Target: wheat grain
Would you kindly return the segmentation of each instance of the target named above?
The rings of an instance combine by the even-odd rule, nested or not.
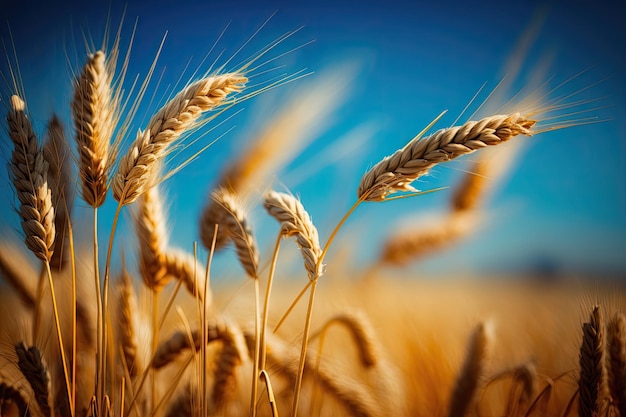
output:
[[[357,191],[357,196],[365,201],[382,201],[392,194],[403,191],[416,191],[410,184],[424,175],[434,166],[485,147],[499,144],[521,134],[528,136],[532,134],[531,128],[536,122],[526,118],[518,113],[507,115],[497,115],[484,118],[478,121],[470,121],[460,126],[440,130],[429,136],[422,138],[416,138],[390,156],[386,157],[367,172],[362,178]]]
[[[580,369],[580,375],[578,383],[579,389],[579,417],[590,417],[598,415],[603,402],[602,393],[606,371],[604,362],[605,358],[605,347],[604,324],[599,306],[595,306],[592,311],[589,322],[583,323],[583,337],[580,349],[580,357],[579,361]]]
[[[264,207],[272,217],[274,217],[281,225],[280,233],[286,237],[294,236],[303,256],[305,267],[311,280],[317,279],[322,275],[324,268],[319,261],[321,256],[322,252],[319,242],[318,232],[309,215],[299,200],[291,195],[274,191],[269,191],[265,197]]]
[[[122,205],[128,204],[134,201],[154,179],[157,166],[167,153],[169,146],[186,131],[192,128],[202,114],[215,108],[224,103],[228,94],[241,90],[247,80],[242,74],[224,74],[205,78],[193,83],[179,93],[156,113],[150,120],[145,131],[139,132],[135,141],[125,155],[121,158],[117,172],[113,178],[112,185],[115,199]]]
[[[609,322],[607,328],[607,350],[609,359],[607,368],[608,382],[611,397],[619,411],[619,416],[626,416],[626,316],[622,313],[617,313]]]
[[[73,190],[71,167],[71,151],[62,124],[57,116],[53,115],[48,125],[43,148],[44,157],[48,164],[48,181],[51,192],[52,203],[55,208],[55,242],[50,263],[52,269],[60,269],[66,265],[69,260],[68,229],[71,218],[71,210],[73,203]]]
[[[217,205],[222,208],[223,212],[220,216],[221,220],[220,224],[233,241],[236,249],[238,258],[248,276],[254,279],[258,279],[258,270],[259,256],[256,241],[253,234],[245,213],[235,196],[221,188],[214,192],[212,196]]]
[[[491,323],[487,322],[481,322],[475,329],[469,340],[467,354],[460,372],[456,379],[455,384],[450,399],[450,404],[448,412],[448,417],[459,417],[464,416],[468,412],[473,401],[475,401],[475,396],[478,388],[484,375],[486,364],[489,358],[492,344],[493,344],[493,331]]]
[[[36,401],[43,415],[52,417],[52,408],[50,394],[51,390],[50,385],[50,378],[48,370],[44,360],[38,348],[34,346],[28,348],[21,342],[14,347],[18,358],[18,366],[24,376],[33,390]]]
[[[165,260],[167,249],[167,241],[166,218],[163,211],[163,205],[158,185],[149,187],[138,199],[136,203],[133,217],[137,236],[139,243],[139,261],[142,278],[145,285],[153,291],[160,292],[163,288],[168,283],[171,276],[167,274],[167,270],[165,264]]]
[[[82,183],[81,193],[84,200],[93,207],[99,207],[104,203],[107,191],[107,180],[111,164],[109,152],[111,139],[117,119],[118,107],[118,102],[114,97],[111,85],[113,76],[111,62],[107,60],[104,51],[98,51],[94,54],[90,54],[82,72],[75,82],[74,95],[71,108],[76,132],[76,139],[79,156],[79,170]]]
[[[22,220],[21,224],[25,235],[25,242],[28,248],[39,258],[45,261],[50,261],[55,237],[54,214],[51,197],[51,192],[47,180],[48,163],[45,161],[43,153],[39,150],[38,142],[30,122],[25,113],[25,104],[23,100],[14,94],[10,99],[12,108],[7,117],[9,128],[9,135],[14,145],[10,167],[13,182],[20,205],[19,213]]]

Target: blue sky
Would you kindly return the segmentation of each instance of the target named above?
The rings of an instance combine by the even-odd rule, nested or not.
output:
[[[514,50],[533,24],[539,25],[512,92],[528,84],[537,72],[553,86],[583,71],[587,71],[553,94],[564,95],[590,87],[571,100],[600,99],[581,108],[597,107],[591,114],[606,122],[569,128],[529,138],[515,166],[486,204],[485,211],[491,218],[489,226],[447,251],[411,269],[414,273],[448,275],[527,270],[548,266],[564,272],[616,273],[626,277],[626,66],[624,11],[610,2],[496,2],[471,5],[467,2],[318,2],[314,3],[276,2],[136,2],[127,3],[122,39],[129,38],[134,20],[138,19],[129,73],[145,73],[166,30],[168,34],[157,68],[157,78],[163,73],[156,100],[178,81],[190,59],[189,68],[205,70],[221,49],[228,58],[274,13],[270,21],[238,55],[241,61],[289,30],[301,29],[268,56],[273,57],[297,47],[275,62],[283,67],[257,79],[302,71],[313,74],[243,103],[238,114],[206,137],[207,141],[228,129],[234,128],[192,164],[165,183],[170,200],[171,244],[188,249],[197,237],[197,220],[208,193],[224,165],[258,130],[292,88],[313,81],[329,67],[349,63],[353,69],[351,80],[326,126],[300,157],[276,176],[279,182],[301,197],[324,239],[354,199],[359,179],[368,168],[407,142],[445,108],[449,112],[436,127],[449,126],[484,82],[483,98],[501,80]],[[10,1],[2,11],[2,40],[9,41],[5,21],[10,25],[32,119],[40,133],[53,110],[69,123],[71,72],[79,68],[84,51],[83,32],[100,43],[109,11],[115,29],[124,7],[109,3]],[[450,190],[425,196],[382,204],[363,204],[347,224],[335,249],[350,248],[352,261],[364,265],[375,256],[388,233],[425,214],[445,209]],[[361,141],[350,160],[315,169],[320,153],[361,127]],[[438,167],[418,185],[424,189],[456,184],[467,165],[455,162]],[[262,210],[253,210],[252,218],[264,256],[269,251],[278,227]],[[1,181],[3,226],[16,229],[18,223],[5,171],[0,173]],[[107,235],[114,201],[110,198],[102,216],[101,236]],[[216,49],[203,64],[202,59],[228,24]],[[77,216],[88,217],[88,209],[78,207]],[[11,155],[6,141],[1,156]],[[141,127],[141,116],[134,127]]]

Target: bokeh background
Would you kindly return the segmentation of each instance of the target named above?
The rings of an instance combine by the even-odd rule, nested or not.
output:
[[[215,63],[233,70],[283,34],[298,30],[258,61],[265,65],[253,72],[252,89],[288,76],[307,75],[241,103],[219,119],[224,122],[201,139],[203,143],[221,139],[164,185],[168,196],[171,244],[191,251],[198,238],[198,220],[213,185],[230,159],[247,146],[296,94],[322,80],[332,79],[333,92],[316,121],[301,134],[309,136],[302,153],[275,175],[274,187],[297,194],[312,216],[323,242],[355,198],[359,179],[368,168],[403,145],[445,109],[449,110],[435,128],[450,126],[485,84],[461,120],[465,120],[504,78],[503,87],[486,103],[496,109],[523,88],[522,97],[545,82],[544,91],[564,83],[547,98],[572,96],[565,101],[579,104],[572,109],[562,109],[559,120],[598,121],[522,139],[524,146],[483,206],[488,220],[474,233],[449,249],[401,271],[408,276],[441,276],[529,275],[543,277],[626,278],[626,66],[624,9],[618,2],[597,1],[509,2],[430,2],[326,1],[307,3],[285,2],[213,2],[130,1],[126,3],[9,1],[1,8],[3,44],[2,88],[4,104],[11,87],[8,59],[14,69],[17,60],[30,114],[39,134],[52,112],[57,112],[70,128],[69,106],[73,74],[81,68],[87,47],[101,45],[107,27],[111,38],[121,24],[122,50],[135,30],[126,87],[137,73],[144,77],[166,32],[166,38],[152,81],[130,132],[140,129],[171,93]],[[362,270],[378,256],[382,242],[396,230],[418,223],[421,217],[446,210],[451,189],[383,204],[363,204],[346,224],[329,256]],[[440,166],[416,185],[422,190],[458,184],[471,157]],[[278,227],[259,207],[260,196],[250,204],[252,223],[267,261]],[[0,170],[2,233],[19,233],[15,202],[5,169]],[[216,259],[217,278],[242,275],[227,253]],[[100,237],[107,240],[115,204],[110,195],[100,217]],[[90,210],[78,200],[74,215],[81,233],[89,229]],[[118,255],[122,248],[132,257],[132,238],[124,232],[118,234]],[[4,129],[1,156],[7,161],[11,151]],[[179,155],[180,161],[194,152],[192,147]],[[310,112],[321,112],[314,103]]]

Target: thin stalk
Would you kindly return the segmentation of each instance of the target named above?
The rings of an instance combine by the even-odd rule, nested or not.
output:
[[[272,286],[280,245],[282,238],[282,234],[278,234],[276,241],[270,266],[269,274],[264,303],[260,339],[261,352],[260,359],[260,369],[262,372],[265,368],[266,362],[266,336],[270,299]]]
[[[292,417],[297,417],[297,413],[302,382],[306,358],[306,354],[308,346],[308,337],[310,329],[315,293],[317,285],[317,276],[312,281],[306,318],[304,331],[299,364],[298,373],[292,406]]]
[[[72,400],[70,392],[70,387],[67,363],[62,336],[59,317],[57,304],[53,281],[49,261],[45,261],[45,266],[50,288],[55,324],[59,346],[62,362],[63,371],[65,382],[67,388],[66,391],[68,398],[69,404],[72,404]],[[73,410],[70,409],[71,416],[74,416]]]
[[[319,339],[313,376],[316,380],[319,373],[319,369],[321,361],[322,353],[325,341],[326,333],[328,326],[324,326],[324,327],[319,334]],[[319,392],[318,385],[314,384],[312,388],[313,392],[311,398],[311,405],[310,416],[313,417],[320,414],[321,408],[316,408],[316,403]]]
[[[73,416],[75,414],[76,398],[76,372],[77,350],[77,299],[76,276],[75,254],[73,230],[70,220],[67,223],[67,230],[69,242],[71,274],[72,298],[71,304],[72,306],[72,377],[71,394],[72,400],[70,404],[70,409]]]
[[[103,349],[103,337],[104,331],[102,311],[102,295],[100,286],[99,271],[99,265],[98,230],[98,207],[93,207],[93,251],[94,277],[96,293],[97,310],[96,351],[96,391],[98,395],[98,399],[102,399],[104,394],[104,377],[103,364],[105,355]],[[98,410],[100,407],[98,404]]]
[[[159,291],[152,291],[152,342],[151,355],[153,358],[155,354],[158,347],[159,330],[158,321],[158,309]],[[156,397],[156,374],[157,370],[150,368],[151,376],[151,396],[153,402]]]
[[[260,376],[264,379],[267,389],[268,397],[269,404],[271,409],[272,417],[278,417],[278,411],[275,397],[269,376],[266,371],[262,369],[260,372]]]
[[[110,266],[113,246],[115,234],[121,211],[123,206],[121,202],[118,205],[114,216],[108,244],[102,295],[102,301],[101,323],[102,327],[101,332],[102,340],[101,353],[102,361],[101,378],[105,378],[107,365],[106,360],[106,356],[108,340],[107,321],[106,319],[108,311],[108,301]],[[105,381],[100,381],[101,383],[99,394],[101,400],[104,399],[105,391]],[[95,239],[94,245],[97,245],[97,240]]]
[[[120,400],[120,406],[119,415],[120,417],[124,417],[124,410],[125,390],[125,377],[122,377],[121,380]]]
[[[214,233],[210,251],[208,256],[205,273],[205,278],[203,290],[201,317],[202,326],[201,331],[202,338],[201,355],[201,390],[200,402],[201,406],[202,416],[207,416],[206,403],[206,399],[208,395],[208,389],[206,381],[206,346],[208,343],[207,324],[206,317],[207,309],[206,302],[208,295],[208,291],[210,284],[210,272],[218,234],[219,224],[216,223],[214,227]],[[197,242],[194,242],[194,258],[196,258],[197,248]]]
[[[41,325],[41,306],[44,294],[44,285],[46,277],[45,275],[46,273],[45,267],[41,267],[37,288],[37,292],[35,302],[35,306],[33,316],[32,341],[34,344],[37,340],[37,339]]]
[[[182,285],[183,281],[179,279],[178,279],[175,287],[174,290],[170,296],[166,305],[159,321],[158,325],[159,331],[163,326],[164,322],[167,317],[175,299]]]
[[[256,417],[257,413],[256,400],[258,391],[259,369],[260,345],[260,307],[259,280],[257,276],[254,279],[255,303],[255,345],[254,354],[253,371],[252,392],[251,396],[250,409],[252,417]]]

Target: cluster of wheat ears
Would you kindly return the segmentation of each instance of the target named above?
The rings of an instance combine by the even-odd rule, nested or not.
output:
[[[217,71],[188,84],[161,107],[123,152],[122,145],[130,120],[121,86],[126,66],[116,75],[118,42],[108,51],[93,51],[74,80],[71,107],[73,129],[64,128],[57,116],[51,118],[41,144],[28,118],[25,98],[16,91],[7,102],[6,128],[13,146],[9,169],[26,247],[40,260],[41,270],[19,261],[21,248],[4,242],[0,252],[2,275],[12,295],[3,298],[10,307],[2,312],[2,354],[0,358],[0,415],[117,416],[305,415],[507,415],[511,416],[572,415],[577,408],[579,416],[626,416],[626,315],[616,312],[605,325],[600,307],[594,307],[579,342],[579,368],[557,375],[541,375],[530,360],[498,373],[486,373],[495,341],[492,322],[478,322],[469,339],[465,359],[449,378],[433,379],[438,363],[421,364],[422,370],[387,356],[366,313],[351,310],[334,313],[316,333],[311,331],[316,289],[326,269],[324,261],[333,239],[350,214],[363,202],[381,202],[422,194],[411,185],[436,165],[482,149],[550,129],[537,128],[540,116],[532,111],[497,114],[425,135],[431,125],[400,149],[378,162],[364,175],[356,188],[356,201],[322,245],[315,225],[301,201],[289,193],[261,189],[263,207],[280,225],[268,268],[261,268],[258,246],[243,201],[253,175],[248,171],[269,153],[256,151],[232,165],[211,194],[200,221],[200,238],[209,255],[205,264],[194,254],[169,247],[161,184],[173,171],[165,172],[164,161],[192,131],[201,129],[223,110],[259,92],[244,95],[249,65],[232,72]],[[451,215],[440,229],[394,237],[385,246],[379,264],[401,264],[469,232],[485,181],[485,164],[479,160],[453,197]],[[254,285],[254,322],[250,326],[213,306],[209,277],[214,253],[232,243],[241,266]],[[283,238],[293,238],[301,252],[308,281],[272,332],[268,327],[272,283]],[[135,228],[140,281],[125,265],[113,273],[111,262],[118,219],[125,210],[130,210]],[[348,370],[321,363],[323,338],[332,324],[346,327],[358,352],[357,364]],[[76,248],[77,231],[73,229],[72,213],[74,190],[93,211],[93,251],[91,256]],[[277,332],[290,311],[307,292],[309,297],[298,347]],[[102,275],[99,257],[98,210],[109,197],[117,202]],[[189,297],[186,310],[177,307],[180,327],[168,333],[162,329],[180,295]],[[407,382],[406,373],[443,394],[429,399]],[[150,299],[150,313],[140,314],[135,285]],[[480,405],[496,395],[505,411],[488,412]],[[559,387],[559,381],[575,376],[576,384]],[[419,356],[427,348],[416,348],[408,355]],[[489,394],[491,387],[500,384],[498,394]],[[425,404],[429,401],[440,404],[436,410]],[[317,352],[308,344],[317,339]],[[73,148],[66,130],[72,131]],[[261,282],[266,292],[262,303]]]

